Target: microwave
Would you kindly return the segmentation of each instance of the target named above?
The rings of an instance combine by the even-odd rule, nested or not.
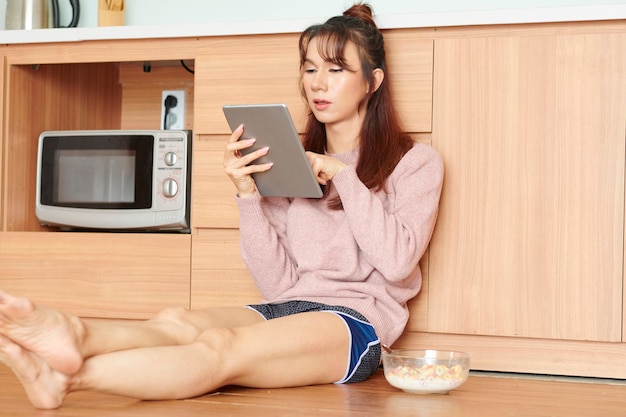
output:
[[[36,187],[36,216],[42,225],[59,227],[63,229],[92,229],[114,231],[133,230],[190,232],[190,212],[192,131],[172,130],[75,130],[70,131],[45,131],[39,136]]]

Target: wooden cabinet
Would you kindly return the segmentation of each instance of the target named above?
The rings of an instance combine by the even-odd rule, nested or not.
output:
[[[305,116],[304,104],[299,95],[298,79],[299,63],[297,46],[299,37],[295,34],[280,35],[246,36],[219,38],[211,41],[196,59],[195,89],[198,99],[195,104],[197,116],[194,129],[202,133],[221,134],[229,134],[230,130],[223,116],[222,105],[227,104],[262,103],[278,102],[287,104],[296,125],[301,127]]]
[[[472,352],[474,369],[626,378],[624,334],[626,330],[624,273],[625,245],[626,22],[607,22],[385,30],[389,78],[402,123],[416,140],[431,143],[444,157],[445,176],[440,215],[428,255],[420,263],[425,276],[422,291],[409,305],[411,316],[406,332],[394,347],[447,348]],[[223,149],[230,133],[220,108],[227,103],[286,102],[300,131],[304,127],[305,109],[298,88],[297,34],[272,35],[72,42],[59,44],[5,46],[0,89],[3,93],[0,162],[0,286],[85,316],[143,318],[170,304],[199,307],[256,303],[260,297],[239,255],[238,213],[232,185],[223,172]],[[42,129],[155,128],[160,117],[159,93],[167,88],[187,91],[186,127],[194,130],[191,235],[157,234],[55,233],[38,225],[34,213],[35,142]],[[194,75],[179,68],[183,58],[196,70]]]
[[[67,233],[40,226],[35,215],[37,140],[43,130],[84,129],[159,129],[162,89],[186,89],[189,102],[186,108],[186,124],[193,126],[193,76],[180,67],[179,59],[195,56],[196,40],[185,40],[181,42],[163,42],[157,49],[149,47],[153,42],[137,41],[112,41],[34,45],[12,45],[4,47],[3,86],[6,106],[2,113],[2,167],[0,181],[0,289],[30,296],[36,300],[83,316],[126,318],[147,318],[169,305],[189,307],[192,236],[188,234],[124,233]],[[144,62],[150,65],[150,71],[144,71]]]
[[[443,154],[447,172],[437,230],[431,246],[429,299],[447,302],[430,304],[428,330],[436,332],[612,342],[622,341],[622,306],[624,223],[624,174],[626,94],[626,34],[541,34],[436,40],[433,145]]]
[[[261,299],[261,295],[254,284],[248,271],[239,253],[239,234],[237,229],[202,229],[194,236],[192,256],[193,261],[192,268],[191,308],[205,308],[215,306],[240,306],[253,303],[258,303]]]
[[[27,294],[37,301],[78,315],[91,317],[134,318],[147,318],[168,306],[187,306],[189,302],[190,283],[189,279],[191,247],[191,235],[92,233],[9,232],[2,232],[0,236],[0,289],[18,294]]]
[[[406,333],[397,346],[452,348],[473,353],[473,366],[482,369],[626,378],[624,332],[624,167],[626,114],[626,28],[622,23],[617,25],[590,24],[523,27],[458,29],[435,38],[432,145],[443,155],[446,170],[440,215],[430,248],[427,320],[427,332]]]
[[[219,39],[211,42],[196,60],[197,69],[195,90],[198,96],[208,98],[195,103],[197,117],[195,129],[204,133],[231,133],[221,111],[222,104],[234,104],[279,102],[287,104],[298,130],[303,131],[307,109],[300,94],[298,82],[299,67],[298,34],[246,36]],[[411,132],[430,132],[432,109],[432,73],[433,39],[415,39],[410,30],[395,30],[386,34],[387,55],[392,89],[405,129]]]

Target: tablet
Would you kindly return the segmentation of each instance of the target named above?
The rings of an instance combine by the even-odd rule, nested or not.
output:
[[[223,105],[223,111],[231,130],[235,130],[240,124],[244,124],[244,131],[240,139],[256,138],[256,143],[245,151],[247,153],[269,145],[269,152],[252,163],[273,163],[272,168],[268,171],[252,174],[261,196],[319,198],[323,195],[321,187],[315,177],[306,157],[304,149],[289,112],[287,106],[283,104],[246,104],[244,105]]]

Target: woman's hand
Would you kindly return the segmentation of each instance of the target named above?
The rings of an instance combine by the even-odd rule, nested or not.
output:
[[[319,184],[326,185],[333,179],[336,174],[346,167],[346,164],[335,158],[329,156],[307,151],[306,154],[308,161]]]
[[[260,164],[250,164],[255,160],[268,153],[269,147],[259,149],[246,155],[242,155],[241,151],[250,147],[255,143],[255,139],[251,139],[239,140],[243,132],[243,124],[234,130],[227,143],[224,155],[224,169],[226,173],[235,185],[239,197],[244,197],[252,195],[257,191],[256,184],[251,174],[257,172],[267,171],[272,167],[272,163]]]

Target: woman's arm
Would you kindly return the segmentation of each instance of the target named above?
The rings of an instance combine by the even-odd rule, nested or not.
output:
[[[224,154],[224,170],[237,189],[237,201],[240,213],[240,236],[242,256],[254,278],[257,286],[265,298],[270,298],[292,286],[296,279],[295,270],[285,244],[286,236],[285,229],[288,200],[276,198],[264,199],[262,204],[252,174],[269,170],[273,164],[250,164],[255,160],[266,153],[269,149],[263,148],[245,155],[241,151],[253,145],[254,139],[239,140],[243,132],[243,124],[234,130],[227,143]]]
[[[389,202],[387,206],[359,180],[353,167],[349,167],[339,172],[332,180],[339,194],[354,237],[367,260],[390,281],[400,281],[412,272],[428,246],[436,221],[439,201],[443,180],[443,163],[438,153],[428,145],[417,144],[401,160],[387,181],[387,190]]]
[[[257,287],[265,299],[273,299],[294,285],[298,278],[294,264],[286,242],[286,219],[289,200],[285,198],[262,198],[257,194],[250,197],[236,199],[240,210],[240,243],[242,257],[252,275]]]

